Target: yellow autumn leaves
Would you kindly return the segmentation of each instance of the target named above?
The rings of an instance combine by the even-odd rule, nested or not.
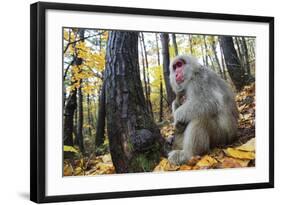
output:
[[[64,162],[64,176],[78,176],[89,175],[87,176],[96,175],[107,174],[111,174],[115,173],[115,169],[112,162],[110,154],[109,154],[98,156],[94,159],[87,159],[81,158],[83,159],[76,160],[72,163],[66,160]]]
[[[70,76],[70,82],[68,88],[67,86],[67,91],[69,91],[80,88],[82,80],[83,81],[83,85],[82,89],[85,94],[93,94],[97,93],[100,87],[101,83],[101,79],[96,78],[96,73],[102,73],[105,67],[105,53],[104,49],[100,50],[93,50],[88,42],[77,39],[77,35],[75,34],[76,30],[71,30],[71,32],[64,31],[65,49],[64,57],[71,59],[75,56],[81,60],[81,64],[77,65],[71,65],[67,74]],[[105,33],[100,37],[107,38],[108,32],[103,32]]]
[[[241,146],[232,148],[220,149],[217,148],[207,155],[194,157],[185,164],[180,166],[175,166],[177,165],[170,164],[167,158],[162,158],[159,164],[155,167],[154,172],[163,171],[175,171],[190,170],[207,169],[230,168],[235,168],[253,166],[255,158],[255,138],[253,138]]]

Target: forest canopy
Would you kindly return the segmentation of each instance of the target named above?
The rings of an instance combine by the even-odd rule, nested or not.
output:
[[[118,31],[78,28],[63,28],[63,35],[63,127],[64,175],[87,175],[153,171],[165,157],[165,140],[174,133],[173,120],[171,112],[171,104],[175,96],[169,82],[169,63],[177,55],[187,54],[196,57],[203,66],[214,71],[232,87],[237,93],[236,100],[240,114],[239,124],[242,135],[246,136],[247,140],[241,141],[240,146],[254,135],[254,108],[255,54],[255,37],[203,35],[166,33]],[[253,164],[254,157],[246,159],[232,156],[233,159],[248,160],[247,166]],[[237,160],[231,163],[237,164]]]

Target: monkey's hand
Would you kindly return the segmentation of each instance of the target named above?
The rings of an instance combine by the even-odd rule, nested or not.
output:
[[[180,134],[184,132],[188,124],[189,123],[176,122],[175,127],[175,134]]]
[[[189,123],[188,114],[186,111],[185,106],[183,105],[181,106],[173,113],[174,117],[174,124],[175,126],[179,123],[188,125],[187,124]]]
[[[174,150],[170,152],[169,151],[168,158],[168,159],[171,164],[178,165],[185,164],[187,161],[188,157],[183,150]]]

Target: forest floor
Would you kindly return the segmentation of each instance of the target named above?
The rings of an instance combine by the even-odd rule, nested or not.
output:
[[[239,128],[238,133],[239,137],[238,141],[230,145],[222,147],[218,147],[212,150],[207,154],[203,156],[196,156],[191,159],[185,164],[180,166],[176,166],[169,163],[168,159],[163,157],[154,169],[155,172],[160,171],[177,171],[188,170],[209,169],[230,168],[253,167],[255,166],[255,85],[254,83],[246,87],[236,95],[236,100],[238,107],[240,116],[239,117]],[[107,154],[98,156],[93,159],[81,157],[81,159],[71,161],[67,160],[64,161],[64,176],[91,175],[110,174],[114,174],[115,170],[109,153]],[[173,125],[170,124],[161,128],[161,132],[164,137],[167,137],[174,134],[174,130]]]

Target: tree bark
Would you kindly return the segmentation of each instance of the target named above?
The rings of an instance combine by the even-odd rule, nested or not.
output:
[[[219,36],[220,40],[223,51],[227,69],[228,69],[228,72],[231,78],[233,83],[238,91],[242,89],[249,81],[249,77],[246,75],[245,74],[243,70],[237,54],[235,49],[232,37],[228,36]]]
[[[169,48],[169,35],[166,33],[161,33],[160,35],[161,39],[162,49],[163,67],[163,72],[166,89],[168,103],[169,107],[171,105],[173,100],[175,99],[175,95],[171,87],[169,77],[170,73],[169,68],[170,61]]]
[[[151,171],[160,159],[161,137],[160,132],[153,120],[146,104],[141,84],[138,57],[138,32],[110,31],[106,55],[105,85],[106,95],[106,110],[107,128],[112,159],[115,169],[117,173],[138,172]]]
[[[96,147],[97,147],[103,144],[105,139],[105,120],[106,116],[105,101],[105,82],[104,82],[101,89],[99,99],[98,117],[97,121],[96,130]]]
[[[176,38],[176,36],[173,32],[172,37],[173,46],[175,51],[175,56],[179,55],[178,54],[178,48]]]

